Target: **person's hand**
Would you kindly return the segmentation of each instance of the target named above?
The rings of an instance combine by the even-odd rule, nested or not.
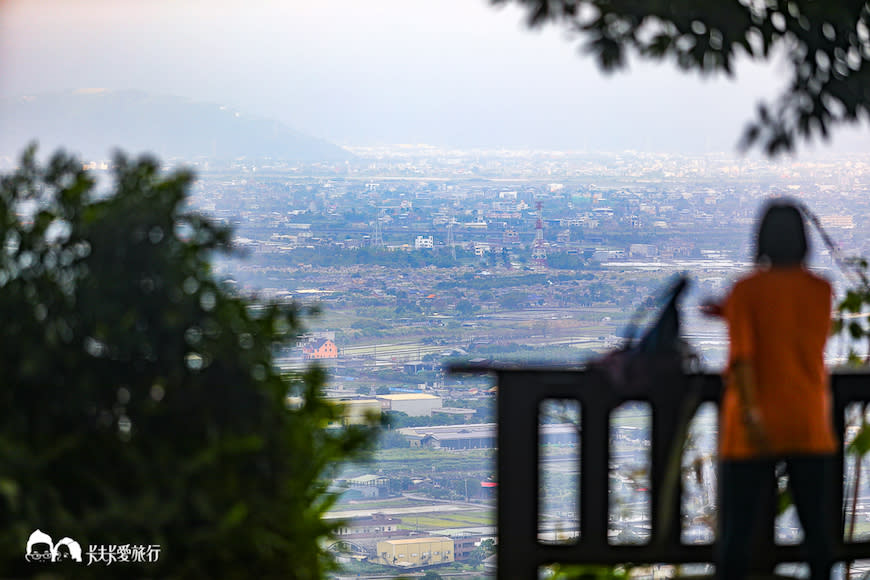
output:
[[[710,299],[706,299],[700,304],[699,309],[702,314],[706,316],[713,317],[723,317],[723,312],[722,305],[718,302],[711,298]]]
[[[751,444],[760,452],[765,453],[771,451],[769,440],[765,429],[762,423],[760,415],[756,409],[744,411],[743,421],[746,428],[748,437]]]

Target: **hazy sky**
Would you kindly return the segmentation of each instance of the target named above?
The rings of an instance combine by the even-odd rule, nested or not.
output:
[[[733,150],[759,99],[773,97],[786,78],[780,65],[738,67],[738,81],[678,74],[672,66],[633,65],[629,72],[604,77],[589,57],[578,55],[578,43],[557,28],[529,32],[517,7],[495,8],[479,0],[0,0],[0,95],[11,96],[89,87],[136,89],[228,105],[252,115],[276,118],[315,136],[350,145],[420,143],[462,147],[522,147],[695,152],[709,150]],[[870,141],[839,132],[838,147],[855,149]]]

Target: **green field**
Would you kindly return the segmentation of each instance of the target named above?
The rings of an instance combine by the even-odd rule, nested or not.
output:
[[[375,469],[382,470],[384,474],[421,477],[437,475],[470,473],[474,474],[495,473],[495,450],[473,450],[458,452],[422,448],[424,449],[392,449],[376,451],[369,461],[350,464],[344,471],[344,477],[353,477],[371,472]]]
[[[403,518],[403,522],[399,527],[405,529],[413,530],[420,529],[425,529],[429,530],[436,529],[484,526],[490,526],[495,525],[495,514],[494,510],[473,510],[475,511],[460,512],[436,515],[408,516]]]

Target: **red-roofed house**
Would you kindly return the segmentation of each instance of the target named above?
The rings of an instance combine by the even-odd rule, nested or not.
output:
[[[328,359],[337,358],[338,354],[336,345],[332,340],[321,338],[310,341],[303,346],[303,356],[305,360],[322,359]]]

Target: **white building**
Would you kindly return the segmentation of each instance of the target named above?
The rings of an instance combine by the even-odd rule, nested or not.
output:
[[[417,236],[415,240],[415,250],[426,249],[432,249],[434,246],[434,240],[433,236]]]
[[[382,412],[382,405],[377,399],[369,397],[360,397],[358,398],[327,398],[327,401],[338,405],[341,409],[341,416],[337,421],[328,423],[328,427],[338,427],[352,425],[368,425],[376,423]]]
[[[381,403],[381,407],[383,411],[396,411],[405,413],[410,416],[431,416],[432,410],[437,409],[442,407],[442,398],[435,395],[420,393],[401,393],[399,394],[393,394],[379,395],[376,397]]]
[[[658,255],[658,250],[656,246],[651,244],[631,244],[629,248],[629,255],[632,257],[654,257]]]

